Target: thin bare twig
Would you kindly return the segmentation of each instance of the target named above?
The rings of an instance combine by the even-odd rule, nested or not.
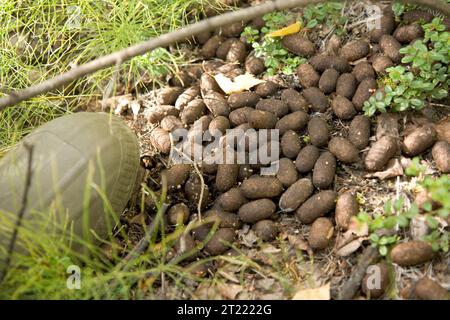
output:
[[[171,44],[191,37],[205,31],[212,30],[240,21],[246,21],[273,11],[282,10],[324,2],[324,0],[273,0],[257,6],[250,7],[232,12],[209,18],[182,28],[160,36],[93,60],[85,64],[75,67],[67,72],[38,84],[18,91],[12,92],[7,96],[0,98],[0,111],[7,107],[36,96],[40,95],[69,84],[74,81],[99,70],[113,66],[121,62],[126,61],[136,56],[142,55],[158,47],[166,47]],[[450,6],[443,1],[429,0],[402,0],[400,1],[426,6],[440,11],[445,15],[450,16]]]
[[[23,145],[26,149],[28,153],[28,159],[24,190],[23,192],[21,205],[14,228],[9,244],[7,254],[5,261],[4,267],[0,274],[0,283],[2,282],[7,273],[11,260],[13,252],[17,239],[18,233],[22,223],[23,217],[25,213],[28,201],[28,196],[32,178],[32,168],[33,154],[34,146],[24,143]]]

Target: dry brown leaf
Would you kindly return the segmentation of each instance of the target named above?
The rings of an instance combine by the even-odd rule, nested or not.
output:
[[[399,176],[402,176],[404,173],[403,168],[401,162],[397,159],[392,159],[388,162],[386,170],[382,171],[375,172],[375,173],[364,176],[368,178],[373,177],[378,178],[382,180]]]
[[[232,80],[221,73],[214,76],[216,81],[219,86],[226,94],[237,93],[242,92],[248,90],[257,85],[266,82],[263,80],[257,79],[251,74],[247,73],[243,75],[239,75]]]
[[[330,300],[330,283],[329,283],[325,285],[317,288],[299,290],[294,296],[291,300]]]

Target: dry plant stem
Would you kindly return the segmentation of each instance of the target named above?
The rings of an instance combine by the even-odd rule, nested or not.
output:
[[[108,55],[100,57],[80,66],[75,67],[71,70],[65,73],[43,82],[25,89],[13,92],[8,95],[0,99],[0,111],[9,106],[12,106],[20,102],[61,87],[96,71],[113,66],[117,64],[148,52],[159,47],[165,47],[178,41],[181,41],[205,31],[217,29],[217,28],[240,21],[246,21],[273,11],[282,10],[324,2],[323,0],[276,0],[274,1],[269,1],[263,4],[223,14],[219,16],[212,17],[160,36],[135,45]],[[450,6],[441,0],[401,0],[401,2],[418,4],[439,10],[445,15],[450,16]]]
[[[25,179],[25,185],[22,197],[21,205],[14,228],[13,233],[10,240],[6,257],[4,267],[0,274],[0,285],[3,280],[8,270],[16,241],[18,235],[19,229],[21,226],[26,207],[27,207],[29,190],[30,188],[32,176],[32,170],[33,152],[34,146],[24,143],[24,147],[25,147],[28,153],[27,173]]]
[[[361,284],[361,282],[366,273],[367,267],[375,261],[379,257],[379,253],[377,248],[370,246],[366,247],[359,259],[355,269],[354,268],[350,277],[344,284],[342,288],[338,293],[337,300],[349,300],[353,298]]]

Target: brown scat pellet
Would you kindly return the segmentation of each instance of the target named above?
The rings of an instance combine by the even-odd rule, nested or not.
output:
[[[352,99],[357,87],[357,84],[356,79],[354,75],[350,73],[344,73],[338,78],[336,86],[336,91],[337,95],[339,95],[348,99]]]
[[[407,44],[413,41],[414,40],[421,38],[424,36],[424,32],[422,28],[419,24],[409,24],[411,25],[406,25],[398,27],[395,31],[393,35],[400,43]]]
[[[224,96],[219,93],[211,91],[204,95],[204,102],[212,114],[216,116],[228,116],[230,112],[230,108]]]
[[[238,41],[233,43],[232,44],[228,53],[226,57],[226,61],[230,63],[244,63],[247,56],[247,49],[246,44],[240,41]]]
[[[353,104],[350,100],[345,97],[343,97],[339,95],[335,96],[331,103],[331,106],[335,115],[339,118],[345,120],[349,120],[353,118],[357,113],[356,109],[354,108]]]
[[[328,69],[332,68],[336,70],[340,73],[344,73],[349,72],[351,68],[347,60],[341,57],[323,54],[319,54],[312,57],[309,62],[317,72],[322,72]]]
[[[336,204],[335,213],[335,217],[336,225],[343,230],[347,230],[349,226],[350,219],[355,216],[359,213],[359,205],[355,193],[351,191],[347,191],[340,195],[339,196]]]
[[[306,112],[302,111],[297,111],[289,114],[285,116],[278,120],[276,124],[275,128],[279,130],[279,134],[282,135],[287,131],[289,130],[298,131],[304,128],[308,122],[309,118],[308,114]]]
[[[205,246],[205,251],[214,256],[222,254],[226,252],[234,241],[236,237],[235,231],[230,228],[219,228],[214,234],[209,241]]]
[[[289,130],[282,135],[280,144],[283,155],[289,158],[296,158],[299,153],[302,147],[302,142],[300,137],[295,131]]]
[[[402,46],[401,45],[393,36],[389,35],[383,35],[380,40],[380,46],[383,53],[384,54],[391,59],[394,63],[400,63],[403,55],[398,51],[400,50]]]
[[[427,277],[424,277],[415,283],[414,288],[414,296],[419,299],[424,300],[448,300],[450,297],[449,291],[442,287],[438,282],[431,279]]]
[[[236,211],[243,205],[248,202],[246,198],[243,196],[241,191],[238,187],[234,187],[223,193],[217,198],[215,203],[221,208],[226,211],[232,212]],[[241,170],[242,166],[240,166]]]
[[[248,117],[248,121],[251,127],[255,129],[274,129],[277,122],[277,116],[273,113],[268,111],[258,110],[252,110]]]
[[[370,50],[369,44],[366,41],[362,40],[358,40],[356,41],[350,42],[343,46],[340,51],[340,56],[350,62],[358,60],[363,58],[369,54]]]
[[[201,169],[204,174],[212,175],[216,174],[218,166],[216,163],[210,163],[212,162],[206,163],[204,160],[201,164]]]
[[[312,118],[311,118],[308,123],[308,133],[310,140],[312,144],[318,147],[323,147],[327,145],[330,136],[328,127],[327,122],[322,118],[317,116]]]
[[[363,279],[361,285],[361,289],[363,293],[373,299],[377,299],[384,295],[384,294],[388,288],[389,284],[389,272],[388,265],[383,262],[373,265],[369,266]],[[379,284],[379,287],[373,287]]]
[[[227,39],[220,45],[216,51],[216,57],[220,59],[225,60],[230,49],[233,43],[239,41],[237,38],[230,38],[228,39]]]
[[[228,118],[223,116],[217,116],[219,117],[215,117],[210,123],[208,128],[211,133],[213,133],[217,131],[222,132],[220,133],[225,134],[227,129],[230,129],[230,122]]]
[[[190,102],[195,99],[200,95],[200,87],[198,86],[192,86],[184,91],[177,99],[175,103],[175,105],[176,109],[180,110],[180,111],[184,109],[189,103]]]
[[[254,109],[250,107],[242,107],[244,108],[239,108],[234,110],[230,112],[229,117],[228,117],[232,126],[235,127],[249,122],[249,116],[254,110]]]
[[[202,99],[195,99],[190,102],[187,105],[180,113],[180,118],[183,124],[192,124],[197,120],[204,114],[206,110],[206,106]]]
[[[172,86],[177,87],[181,87],[185,88],[191,85],[194,79],[193,78],[187,71],[188,70],[182,70],[170,77],[169,81],[169,85]]]
[[[407,155],[412,157],[420,154],[433,146],[433,145],[436,140],[436,132],[434,128],[430,125],[426,125],[417,128],[410,133],[405,137],[403,141],[402,148],[403,153]]]
[[[303,57],[307,57],[312,56],[315,52],[315,47],[313,43],[311,41],[304,37],[299,34],[292,34],[294,35],[289,35],[282,38],[282,45],[289,51],[295,54]]]
[[[338,78],[339,78],[339,73],[334,69],[328,69],[326,70],[325,70],[320,78],[319,83],[319,88],[323,93],[328,94],[332,93],[335,90]]]
[[[354,106],[357,111],[361,111],[363,107],[365,101],[366,101],[373,95],[377,88],[377,83],[375,79],[371,78],[367,78],[363,80],[362,80],[360,84],[359,84],[355,93],[352,99],[352,102]]]
[[[305,147],[299,152],[295,162],[297,169],[300,173],[307,173],[311,171],[314,167],[315,164],[320,155],[320,151],[319,150],[316,146],[312,145],[309,145]]]
[[[348,137],[351,143],[361,150],[367,147],[369,143],[370,135],[370,121],[366,116],[362,115],[358,115],[351,121],[348,133]]]
[[[396,153],[398,148],[397,145],[397,139],[389,136],[384,136],[375,142],[371,147],[365,159],[365,165],[367,170],[374,171],[382,170],[387,163]]]
[[[254,18],[250,21],[249,26],[250,26],[256,29],[261,30],[266,24],[264,18],[263,20],[263,16],[259,16],[259,17]]]
[[[275,239],[279,231],[279,229],[276,224],[276,223],[270,220],[259,220],[253,227],[254,230],[256,234],[261,240],[266,241],[271,241]]]
[[[405,267],[419,265],[427,262],[433,259],[435,253],[432,248],[431,245],[423,241],[412,240],[414,241],[411,241],[400,243],[394,246],[390,253],[392,261],[400,266]]]
[[[325,215],[331,211],[335,208],[336,193],[330,190],[326,190],[318,193],[312,196],[299,207],[296,212],[296,216],[300,222],[307,224],[313,223],[316,219]]]
[[[219,93],[223,93],[213,76],[208,73],[203,73],[200,79],[200,87],[202,92],[205,93],[209,92],[210,91],[214,91]]]
[[[181,87],[167,87],[158,91],[156,98],[158,105],[174,105],[178,97],[183,93],[184,89]]]
[[[386,56],[382,55],[378,55],[373,59],[372,64],[372,66],[376,73],[380,75],[384,75],[387,74],[386,69],[394,66],[394,64],[390,58]]]
[[[243,31],[245,27],[246,23],[242,21],[238,21],[240,22],[237,22],[221,27],[220,31],[221,35],[222,35],[227,38],[235,37],[239,37]]]
[[[183,203],[179,203],[170,207],[170,208],[167,213],[168,221],[171,225],[185,224],[188,222],[190,214],[189,208]]]
[[[318,86],[318,85],[320,78],[319,74],[316,71],[313,67],[313,66],[307,63],[305,63],[300,65],[297,69],[297,74],[299,78],[299,81],[302,87],[305,88],[314,87]]]
[[[326,111],[329,107],[329,102],[327,97],[319,88],[315,87],[311,87],[304,90],[303,93],[304,96],[311,105],[313,111],[322,113]]]
[[[216,188],[221,192],[226,192],[237,184],[237,182],[239,171],[239,164],[219,164],[218,167],[216,177]]]
[[[278,171],[276,175],[277,179],[282,183],[284,187],[288,187],[290,186],[296,182],[298,177],[298,173],[294,163],[293,162],[293,161],[288,158],[281,158],[278,163],[279,163],[279,167]]]
[[[354,67],[352,72],[358,82],[360,82],[366,78],[375,78],[375,72],[371,64],[367,62],[360,62]]]
[[[258,75],[264,72],[265,68],[264,61],[261,59],[257,57],[252,56],[248,56],[245,62],[245,68],[246,72],[250,73],[254,75]]]
[[[380,19],[380,25],[379,23],[380,28],[371,30],[369,33],[369,37],[371,41],[371,42],[378,43],[383,35],[388,35],[392,33],[395,27],[395,18],[390,6],[384,10],[383,13],[382,17]]]
[[[160,122],[164,117],[169,115],[178,116],[179,114],[179,110],[174,107],[176,106],[168,105],[159,105],[161,106],[156,106],[147,110],[149,111],[145,114],[146,118],[150,123],[154,124]]]
[[[204,45],[211,37],[211,32],[209,31],[204,31],[194,36],[194,41],[199,44],[202,45]]]
[[[164,154],[168,154],[170,152],[171,148],[170,133],[167,131],[161,128],[154,128],[150,133],[150,141],[153,146],[160,152]]]
[[[328,144],[328,148],[331,153],[339,160],[344,163],[348,164],[357,162],[360,160],[359,155],[359,150],[348,140],[344,138],[340,137],[333,137]]]
[[[194,240],[190,234],[189,233],[185,233],[180,236],[176,242],[174,246],[174,249],[177,254],[180,255],[187,253],[194,249],[196,245]],[[191,260],[195,258],[195,253],[194,256],[187,258]]]
[[[236,229],[240,228],[241,224],[240,220],[237,214],[235,213],[225,211],[219,208],[212,208],[204,213],[204,217],[207,218],[212,219],[218,224],[220,228],[229,228]]]
[[[275,83],[271,81],[264,81],[266,82],[260,84],[255,87],[255,91],[260,97],[265,98],[266,98],[274,94],[278,91],[279,86]]]
[[[184,184],[188,178],[191,170],[191,166],[188,164],[175,164],[169,168],[162,171],[161,176],[165,176],[166,181],[168,190],[178,188],[184,185]]]
[[[450,145],[448,142],[444,141],[438,141],[434,146],[432,149],[432,156],[436,164],[436,167],[443,173],[450,173]]]
[[[179,117],[173,116],[174,115],[170,115],[165,117],[161,120],[161,125],[160,123],[161,128],[169,132],[172,132],[178,129],[180,129],[184,127],[183,123],[182,122]]]
[[[326,249],[329,245],[334,232],[334,228],[330,219],[322,217],[318,217],[312,224],[311,228],[309,232],[308,242],[310,247],[314,250],[321,250]]]
[[[239,209],[238,214],[239,218],[245,223],[255,223],[261,220],[268,219],[275,213],[276,209],[276,205],[272,200],[268,199],[260,199],[249,202],[245,204]]]
[[[216,52],[219,47],[225,40],[222,36],[218,35],[216,35],[212,37],[202,46],[201,53],[204,58],[209,59],[213,58],[216,54]]]
[[[333,154],[328,151],[324,151],[319,157],[314,166],[313,171],[313,183],[316,188],[321,189],[326,189],[331,186],[334,181],[335,174],[336,170],[336,160]]]
[[[411,10],[404,13],[402,18],[404,22],[404,23],[409,24],[416,22],[420,22],[422,21],[426,23],[427,23],[431,22],[433,18],[433,14],[429,12],[423,10],[413,9],[415,10]]]
[[[245,197],[249,199],[270,198],[278,196],[282,193],[283,189],[283,185],[276,177],[264,176],[253,176],[248,179],[243,181],[240,187],[242,193]]]
[[[304,178],[297,181],[293,184],[284,192],[280,198],[279,202],[279,206],[282,211],[287,212],[293,212],[308,199],[310,198],[313,193],[314,189],[311,180],[306,178]]]
[[[187,181],[186,181],[184,190],[187,198],[189,202],[193,208],[197,208],[198,202],[200,201],[200,197],[202,196],[200,205],[202,209],[206,208],[207,204],[208,204],[210,195],[208,186],[205,183],[203,186],[203,196],[202,193],[202,183],[196,172],[191,172],[191,173]]]
[[[233,110],[244,107],[255,107],[259,100],[260,100],[260,96],[254,92],[242,92],[240,93],[232,93],[228,98],[228,103],[231,109],[232,110]]]
[[[293,89],[285,89],[284,91],[283,89],[281,96],[281,100],[286,102],[291,112],[302,111],[308,111],[308,106],[309,104],[302,94],[297,91]]]
[[[289,109],[287,103],[281,100],[273,99],[261,99],[256,105],[256,109],[259,110],[270,112],[277,116],[278,117],[282,117],[289,113]]]
[[[438,140],[447,141],[449,144],[450,142],[450,117],[446,117],[440,121],[435,125],[435,129],[437,133],[437,136]]]

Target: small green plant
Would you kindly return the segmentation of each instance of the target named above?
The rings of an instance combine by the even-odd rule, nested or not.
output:
[[[406,66],[401,65],[387,69],[388,74],[381,82],[385,85],[383,89],[379,90],[367,101],[364,104],[363,110],[367,116],[373,116],[377,112],[386,112],[387,110],[398,112],[409,110],[419,110],[423,108],[427,100],[440,100],[448,96],[450,80],[448,78],[450,54],[448,50],[450,43],[450,33],[445,31],[445,27],[440,18],[436,18],[430,23],[423,25],[425,35],[423,40],[417,40],[412,44],[399,50],[404,56],[401,63],[410,64]]]
[[[280,38],[274,38],[265,36],[269,33],[277,30],[293,19],[293,15],[280,12],[275,12],[264,15],[265,26],[261,30],[261,32],[251,27],[246,27],[241,35],[255,49],[255,56],[263,59],[266,67],[266,75],[271,76],[281,72],[287,75],[293,74],[298,66],[307,60],[290,53],[282,46]]]
[[[406,175],[421,178],[419,185],[426,191],[430,198],[422,207],[426,223],[431,231],[428,235],[424,236],[423,240],[429,242],[435,251],[449,252],[450,233],[442,227],[440,220],[448,218],[450,211],[450,178],[447,174],[437,178],[424,174],[426,167],[420,164],[419,158],[414,158],[412,163],[406,170]],[[368,225],[370,234],[369,238],[373,246],[378,247],[380,254],[384,256],[388,253],[390,247],[401,238],[396,234],[382,235],[382,230],[393,230],[397,228],[406,228],[410,225],[410,221],[419,214],[419,209],[414,202],[408,209],[404,209],[404,199],[401,197],[393,201],[387,201],[384,206],[383,213],[373,217],[365,212],[361,212],[357,217],[357,221]],[[439,204],[438,206],[433,206],[432,202]]]
[[[320,24],[324,24],[330,28],[336,27],[335,34],[343,34],[344,32],[343,27],[348,18],[341,14],[343,7],[343,3],[339,2],[335,2],[331,1],[314,5],[308,5],[303,12],[303,16],[307,22],[305,26],[309,29],[313,28]]]

